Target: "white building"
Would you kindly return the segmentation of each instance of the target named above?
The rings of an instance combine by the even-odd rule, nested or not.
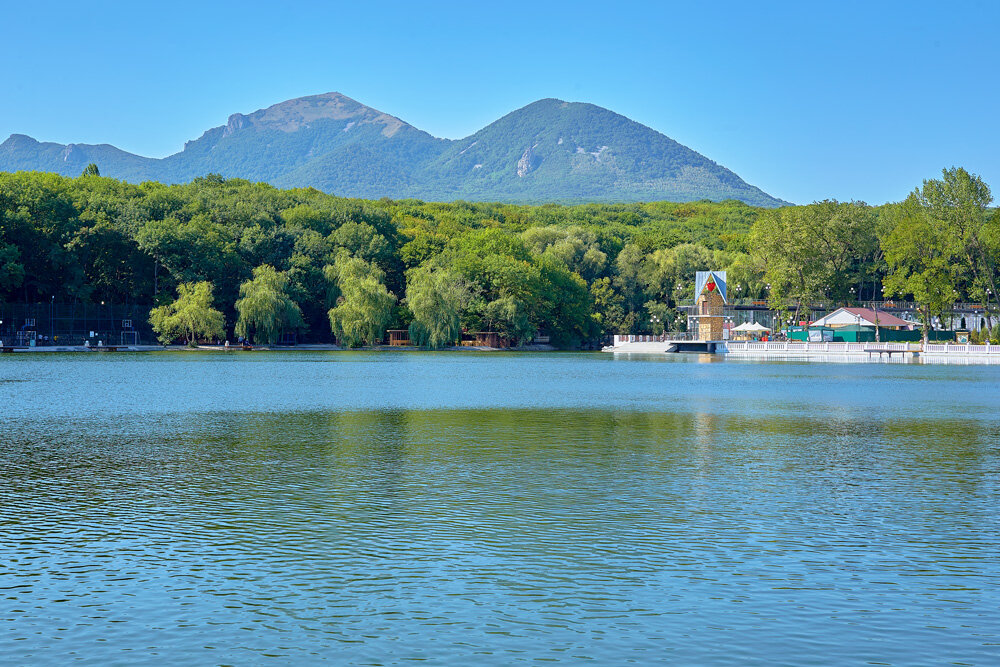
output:
[[[857,307],[842,307],[815,321],[812,326],[817,327],[821,326],[834,328],[853,325],[877,327],[892,329],[913,330],[914,322],[909,322],[887,312]]]

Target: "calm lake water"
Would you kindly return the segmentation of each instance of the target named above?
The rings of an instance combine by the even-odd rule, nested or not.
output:
[[[0,664],[218,664],[401,663],[506,665],[527,662],[622,664],[1000,664],[1000,366],[726,361],[708,357],[618,358],[606,354],[234,353],[4,355],[0,360]]]

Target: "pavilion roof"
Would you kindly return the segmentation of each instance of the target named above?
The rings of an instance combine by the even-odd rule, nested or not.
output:
[[[872,309],[860,307],[844,307],[836,310],[817,320],[812,324],[815,326],[824,326],[829,319],[842,312],[849,313],[862,323],[869,326],[875,326],[886,327],[910,327],[914,323],[902,319],[885,311],[877,311]]]

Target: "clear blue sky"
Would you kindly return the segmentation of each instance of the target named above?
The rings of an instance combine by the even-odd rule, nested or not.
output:
[[[235,112],[248,112],[293,97],[335,90],[444,138],[464,137],[509,111],[543,97],[596,103],[650,126],[726,166],[771,194],[798,203],[830,198],[878,203],[898,199],[946,166],[962,166],[983,176],[1000,195],[1000,134],[997,127],[1000,3],[988,1],[918,2],[587,2],[464,2],[119,3],[89,2],[9,3],[4,10],[0,57],[3,67],[0,134],[21,133],[60,143],[109,143],[142,155],[165,156]]]

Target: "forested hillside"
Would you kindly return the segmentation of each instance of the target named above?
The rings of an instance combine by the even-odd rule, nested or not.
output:
[[[990,207],[989,188],[959,168],[925,184],[903,203],[874,208],[861,203],[822,202],[808,206],[764,210],[738,202],[557,205],[527,206],[511,204],[342,199],[311,189],[284,189],[211,175],[183,185],[134,184],[95,175],[68,178],[46,173],[0,173],[0,299],[10,302],[101,302],[170,305],[183,284],[193,300],[197,283],[211,283],[197,297],[222,312],[227,337],[262,294],[295,312],[286,325],[301,330],[304,340],[367,343],[379,339],[386,328],[409,328],[416,339],[433,346],[450,342],[461,329],[498,331],[516,342],[541,331],[567,346],[605,334],[683,328],[676,305],[690,297],[696,270],[727,269],[732,298],[768,299],[778,308],[799,309],[818,299],[845,303],[883,298],[883,294],[916,299],[929,319],[957,299],[985,302],[995,310],[1000,262],[1000,219]]]
[[[13,135],[0,145],[0,171],[34,170],[77,176],[88,163],[97,163],[103,174],[136,183],[148,180],[179,184],[209,173],[270,183],[279,187],[312,187],[341,196],[379,198],[383,196],[441,201],[465,200],[540,203],[558,201],[680,201],[737,199],[754,205],[775,206],[783,203],[745,182],[728,169],[648,127],[598,106],[544,99],[510,113],[464,140],[438,139],[394,117],[334,92],[289,100],[249,114],[232,114],[225,125],[209,129],[176,154],[160,159],[141,157],[107,145],[41,143],[25,135]]]

